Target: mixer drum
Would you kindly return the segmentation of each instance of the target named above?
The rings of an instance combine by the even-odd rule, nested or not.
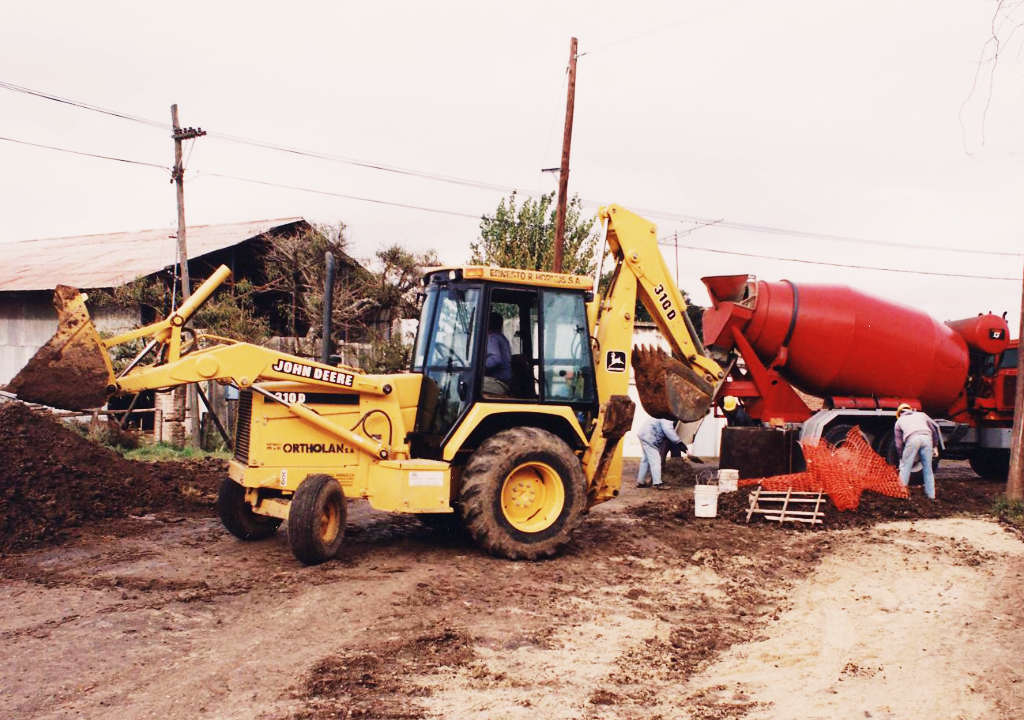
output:
[[[706,343],[714,345],[726,338],[712,336],[725,328],[740,302],[754,314],[739,328],[765,364],[772,362],[785,342],[788,347],[788,359],[779,372],[792,384],[806,392],[820,396],[894,397],[919,399],[925,410],[941,414],[951,407],[965,385],[968,369],[968,350],[961,335],[919,311],[875,298],[843,286],[813,285],[756,281],[756,298],[750,297],[754,282],[749,284],[745,299],[736,296],[738,276],[703,278],[716,306],[705,313]]]

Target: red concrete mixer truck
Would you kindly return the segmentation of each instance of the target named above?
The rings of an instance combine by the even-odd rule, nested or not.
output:
[[[747,275],[703,277],[713,305],[703,315],[703,336],[710,355],[731,371],[716,397],[735,396],[741,399],[749,416],[766,425],[798,427],[800,440],[825,439],[836,444],[856,425],[879,453],[895,463],[892,433],[896,407],[904,401],[934,417],[942,431],[944,457],[967,459],[981,477],[1005,479],[1008,467],[1019,339],[1010,341],[1006,318],[989,313],[941,324],[926,314],[840,286],[766,282]],[[795,389],[823,399],[823,408],[814,411]]]

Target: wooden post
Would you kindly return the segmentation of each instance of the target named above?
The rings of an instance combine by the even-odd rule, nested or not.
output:
[[[1014,416],[1012,428],[1009,472],[1007,480],[1006,495],[1009,500],[1024,500],[1024,460],[1022,456],[1024,441],[1024,348],[1020,345],[1021,337],[1024,332],[1024,285],[1022,285],[1021,316],[1018,334],[1017,363],[1017,371],[1014,404]],[[1024,283],[1024,269],[1022,269],[1022,283]]]
[[[191,293],[186,236],[186,229],[184,203],[184,169],[182,163],[182,140],[193,139],[207,134],[200,128],[180,128],[177,104],[171,104],[172,136],[174,142],[174,166],[172,172],[172,181],[176,186],[177,214],[177,232],[178,260],[180,272],[182,303],[188,299]],[[199,403],[195,385],[189,385],[187,403],[187,408],[183,414],[186,418],[190,409],[192,413],[192,428],[191,436],[193,445],[200,446]]]
[[[564,239],[571,141],[573,121],[577,55],[577,38],[572,36],[570,44],[569,70],[566,111],[559,182],[559,191],[556,217],[555,242],[553,268],[554,272],[563,272]]]
[[[171,108],[172,126],[172,135],[174,142],[174,165],[172,173],[172,180],[176,186],[177,212],[177,235],[178,259],[180,271],[181,289],[182,300],[188,299],[191,295],[186,236],[182,157],[182,142],[184,135],[179,124],[177,104],[172,104]]]

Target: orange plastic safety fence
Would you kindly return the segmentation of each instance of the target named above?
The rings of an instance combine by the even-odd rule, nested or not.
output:
[[[892,497],[909,498],[909,490],[900,484],[897,471],[872,449],[857,427],[851,429],[844,441],[838,447],[821,440],[817,444],[801,443],[808,471],[757,479],[742,479],[740,485],[760,484],[767,490],[824,491],[838,510],[857,509],[862,491],[868,490]]]

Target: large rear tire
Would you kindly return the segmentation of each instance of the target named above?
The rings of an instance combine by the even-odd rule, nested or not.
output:
[[[992,448],[976,448],[969,457],[969,462],[973,471],[983,479],[1005,481],[1009,473],[1010,455],[1010,450]]]
[[[334,557],[342,547],[347,513],[346,501],[340,484],[329,474],[308,475],[295,492],[290,505],[288,521],[288,537],[294,556],[306,565],[318,564]]]
[[[224,478],[220,486],[216,505],[218,514],[225,528],[232,534],[242,540],[249,541],[264,539],[275,534],[282,521],[278,518],[265,516],[254,513],[245,498],[245,488],[230,478]]]
[[[547,431],[530,427],[518,427],[500,432],[486,440],[472,455],[463,472],[460,505],[463,521],[474,541],[491,554],[512,559],[534,559],[553,556],[571,539],[571,534],[581,522],[586,506],[586,481],[579,459],[562,439]]]

